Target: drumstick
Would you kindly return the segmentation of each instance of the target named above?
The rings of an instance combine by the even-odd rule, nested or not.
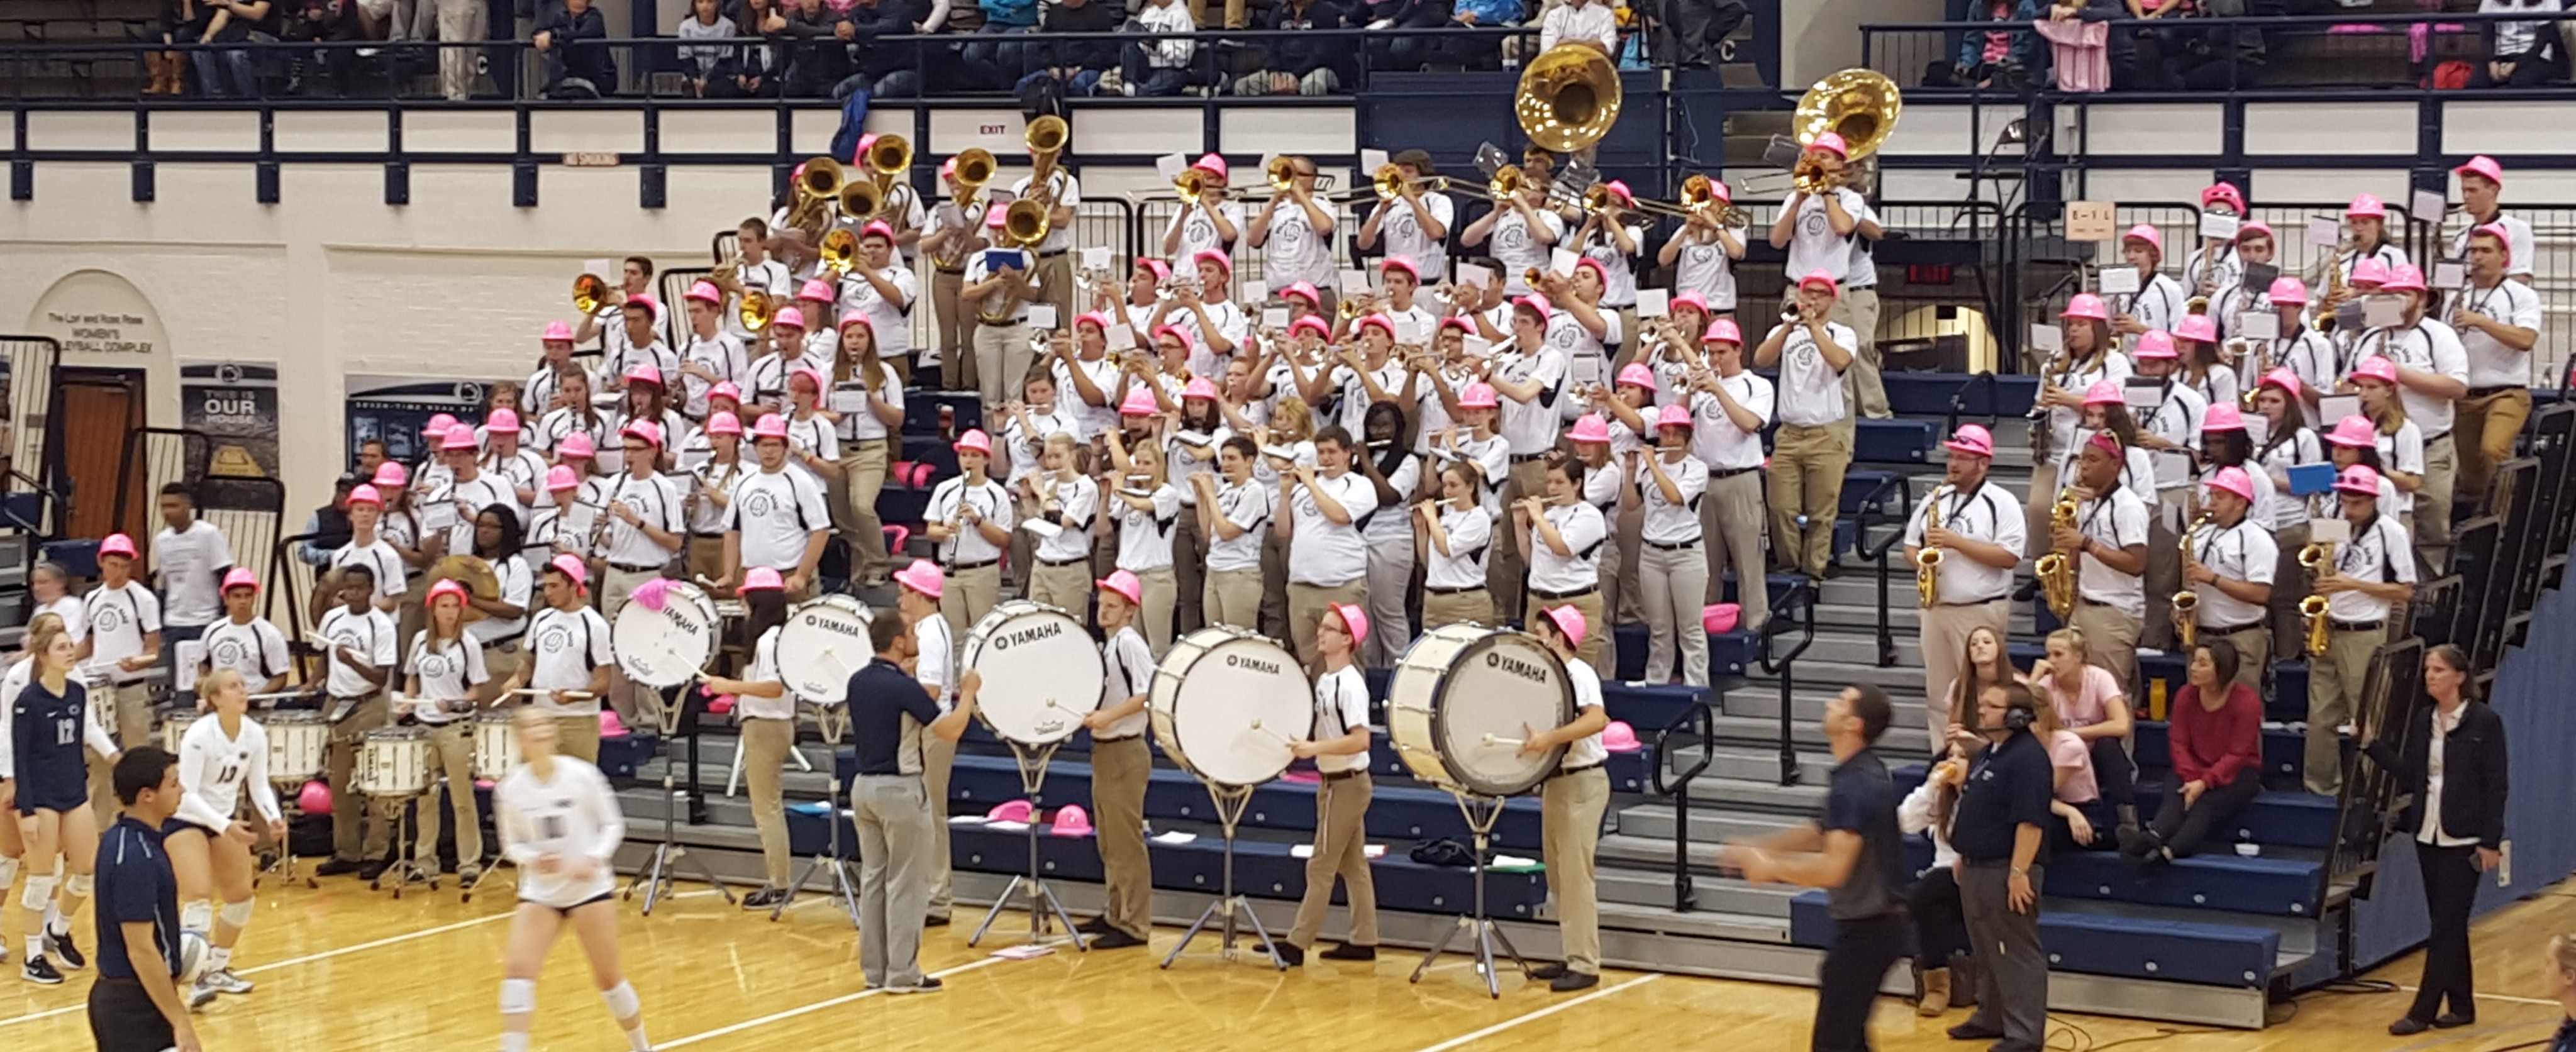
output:
[[[703,588],[713,591],[718,589],[717,585],[714,581],[702,574],[696,574],[693,578],[696,583]]]
[[[515,696],[538,697],[550,697],[559,692],[551,690],[538,688],[522,688],[507,693]],[[562,691],[565,696],[574,700],[591,700],[596,696],[589,691]]]
[[[270,701],[300,698],[306,696],[302,691],[284,691],[283,692],[252,694],[247,696],[246,701]]]
[[[1250,725],[1250,729],[1268,734],[1278,740],[1283,744],[1293,744],[1295,740],[1273,729],[1267,728],[1259,719],[1255,719]]]
[[[1512,738],[1504,738],[1489,734],[1482,736],[1482,744],[1487,747],[1506,746],[1517,748],[1526,744],[1526,739]]]

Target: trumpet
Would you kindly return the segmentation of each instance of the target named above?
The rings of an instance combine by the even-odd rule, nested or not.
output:
[[[1943,549],[1926,545],[1919,550],[1916,557],[1916,584],[1921,608],[1930,609],[1936,606],[1940,568],[1946,556]],[[1941,527],[1942,516],[1936,493],[1930,497],[1925,526],[1926,534]]]
[[[2070,616],[2078,598],[2076,570],[2071,558],[2062,552],[2051,551],[2037,559],[2035,572],[2043,588],[2047,604],[2055,615],[2062,619]],[[2074,528],[2077,522],[2078,506],[2075,487],[2069,486],[2062,490],[2051,511],[2052,528]]]
[[[2187,586],[2170,597],[2170,605],[2177,618],[2180,642],[2187,649],[2195,645],[2197,636],[2197,609],[2199,597],[2193,589]],[[2186,565],[2194,559],[2194,536],[2211,521],[2212,515],[2205,510],[2193,520],[2186,529],[2180,543],[2181,558]]]

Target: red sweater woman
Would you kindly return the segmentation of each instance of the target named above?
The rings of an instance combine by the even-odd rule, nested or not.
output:
[[[2226,827],[2261,790],[2261,703],[2253,689],[2234,682],[2239,659],[2231,643],[2216,639],[2200,643],[2192,652],[2187,683],[2173,703],[2169,733],[2169,760],[2173,775],[2150,827],[2134,834],[2122,830],[2120,850],[2130,862],[2148,870],[2195,853],[2213,830]]]

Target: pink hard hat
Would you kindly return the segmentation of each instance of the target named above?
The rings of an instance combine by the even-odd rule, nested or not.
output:
[[[739,586],[738,591],[784,591],[784,582],[782,575],[774,568],[763,566],[755,566],[746,571],[743,583]]]
[[[507,408],[499,408],[494,410],[486,417],[485,426],[489,431],[515,435],[523,426],[519,416],[514,410]]]
[[[771,323],[773,328],[785,327],[803,330],[807,328],[807,322],[801,309],[793,306],[788,306],[777,311]]]
[[[1586,256],[1577,260],[1573,266],[1576,271],[1589,269],[1595,273],[1596,279],[1606,284],[1609,280],[1605,266],[1600,260]]]
[[[2220,181],[2204,189],[2199,196],[2200,204],[2204,209],[2214,202],[2223,201],[2232,205],[2237,213],[2241,215],[2246,210],[2244,196],[2234,185]]]
[[[1944,443],[1946,448],[1960,453],[1989,458],[1995,454],[1992,434],[1986,427],[1970,423],[1961,425],[1953,437]]]
[[[898,583],[932,600],[941,599],[944,588],[944,575],[936,564],[926,559],[916,559],[908,566],[892,575]]]
[[[1411,258],[1400,255],[1388,255],[1381,263],[1381,272],[1400,269],[1417,280],[1421,277],[1418,265]]]
[[[1030,801],[1023,799],[1004,802],[990,809],[985,817],[990,822],[1011,822],[1028,823],[1033,816],[1033,807]]]
[[[2087,388],[2082,402],[2084,406],[2103,405],[2123,405],[2125,400],[2121,386],[2115,381],[2105,379],[2094,382]]]
[[[440,439],[459,421],[451,414],[441,412],[433,415],[424,426],[422,434],[425,438]]]
[[[545,565],[562,574],[577,588],[585,587],[588,574],[587,568],[580,557],[567,553],[556,555]]]
[[[1818,135],[1804,146],[1807,151],[1821,150],[1831,152],[1838,156],[1848,158],[1848,146],[1844,137],[1833,131],[1827,131]]]
[[[296,800],[298,810],[305,815],[329,814],[333,806],[331,791],[327,783],[316,778],[304,784],[299,791]]]
[[[613,739],[625,737],[629,733],[620,716],[612,708],[602,708],[598,714],[599,732],[602,739]]]
[[[2332,444],[2352,448],[2375,448],[2377,439],[2376,428],[2368,418],[2357,414],[2347,416],[2338,421],[2326,436],[2326,441]]]
[[[1695,291],[1685,291],[1672,296],[1668,301],[1668,306],[1675,310],[1685,307],[1696,309],[1705,315],[1711,312],[1705,298]]]
[[[2237,406],[2226,401],[2221,401],[2209,406],[2203,420],[2202,429],[2204,433],[2246,430],[2246,424],[2241,411]]]
[[[638,294],[628,297],[620,304],[621,308],[630,308],[641,309],[653,316],[658,316],[661,311],[657,300],[649,294]]]
[[[2376,286],[2382,285],[2390,280],[2391,271],[2387,264],[2375,257],[2358,260],[2349,276],[2350,283],[2356,285],[2366,284]]]
[[[1552,303],[1544,294],[1533,292],[1512,300],[1514,307],[1531,310],[1543,321],[1552,315],[1554,309]]]
[[[724,298],[722,291],[713,282],[701,280],[693,283],[683,296],[685,300],[701,302],[713,305],[720,305]]]
[[[2255,497],[2255,491],[2249,475],[2239,467],[2229,466],[2221,469],[2212,476],[2206,484],[2211,490],[2229,492],[2251,502]]]
[[[1143,386],[1132,387],[1119,407],[1120,416],[1153,416],[1160,412],[1159,404],[1152,392]]]
[[[466,588],[456,579],[451,578],[438,580],[429,590],[425,598],[426,604],[432,606],[443,596],[453,597],[461,607],[467,603],[469,596]]]
[[[1134,604],[1141,604],[1142,587],[1140,579],[1133,572],[1123,569],[1119,569],[1112,572],[1108,577],[1095,581],[1096,587],[1119,595]]]
[[[2352,199],[2347,209],[2346,218],[2384,218],[2386,214],[2384,202],[2378,197],[2368,194],[2359,194]]]
[[[558,458],[590,458],[596,456],[596,447],[594,441],[587,432],[574,432],[567,435],[558,443],[557,450]]]
[[[2268,299],[2275,304],[2291,304],[2304,305],[2309,302],[2309,290],[2299,278],[2283,276],[2274,280],[2267,291]]]
[[[2343,493],[2375,497],[2379,495],[2381,477],[2379,472],[2365,464],[2355,464],[2344,469],[2339,473],[2335,486],[2336,491]]]
[[[2392,385],[2398,383],[2398,375],[2395,363],[2383,356],[2372,355],[2357,364],[2350,375],[2356,381],[2366,379]]]
[[[2164,248],[2161,230],[2152,224],[2141,223],[2134,225],[2126,231],[2123,237],[2124,242],[2132,240],[2145,242],[2156,250],[2160,256]]]
[[[1331,338],[1331,325],[1319,315],[1310,314],[1299,317],[1290,324],[1289,332],[1292,337],[1302,330],[1313,330],[1320,338],[1328,340]]]
[[[707,394],[708,399],[722,398],[729,399],[738,404],[742,401],[741,393],[739,387],[731,381],[719,381],[710,388]]]
[[[620,432],[621,436],[629,436],[641,439],[658,448],[664,446],[664,436],[662,426],[652,420],[636,420],[625,425]]]
[[[1606,422],[1598,413],[1587,414],[1575,421],[1567,436],[1571,441],[1578,442],[1607,443],[1610,439]]]
[[[2500,222],[2481,224],[2472,230],[2472,234],[2484,234],[2495,238],[2502,247],[2505,263],[2509,264],[2513,261],[2512,238],[2510,231]]]
[[[1565,637],[1569,646],[1580,647],[1588,634],[1588,624],[1581,611],[1570,604],[1541,611]]]
[[[1084,808],[1077,804],[1068,804],[1054,812],[1050,831],[1052,835],[1062,837],[1079,837],[1093,835],[1094,829]]]
[[[2503,181],[2503,172],[2500,163],[2490,156],[2477,155],[2453,169],[2454,174],[2467,175],[2478,175],[2500,186]]]
[[[1839,294],[1839,279],[1829,272],[1821,268],[1811,272],[1799,280],[1798,287],[1802,290],[1811,286],[1820,286],[1830,293]]]
[[[1625,721],[1612,720],[1602,730],[1602,744],[1606,751],[1614,753],[1627,753],[1641,751],[1644,746],[1637,736],[1632,725]]]
[[[1147,257],[1141,257],[1136,260],[1135,265],[1144,269],[1153,275],[1157,281],[1167,281],[1172,277],[1171,266],[1163,260]]]
[[[2303,383],[2294,372],[2285,367],[2276,367],[2262,376],[2257,386],[2273,386],[2279,388],[2294,399],[2300,398],[2303,390]]]
[[[818,394],[830,388],[830,382],[820,370],[810,367],[804,367],[789,371],[788,378],[791,389],[795,381],[802,380],[809,384]]]
[[[1657,386],[1656,379],[1651,368],[1640,362],[1632,361],[1619,370],[1616,379],[1617,384],[1643,388],[1651,390]]]
[[[1720,634],[1736,631],[1741,619],[1741,605],[1734,603],[1716,603],[1703,606],[1703,629],[1709,633]]]
[[[991,229],[1001,229],[1007,226],[1007,204],[997,202],[992,204],[985,215],[985,225]]]
[[[384,506],[384,500],[379,490],[372,485],[362,484],[352,488],[346,502],[352,506],[363,504],[372,505],[380,509]],[[131,542],[128,538],[129,553]]]
[[[222,580],[221,591],[228,593],[237,588],[249,588],[255,591],[260,587],[256,574],[247,567],[234,567],[226,573]]]
[[[728,411],[717,411],[709,415],[704,431],[711,436],[722,435],[740,436],[745,432],[738,415]]]
[[[581,477],[571,466],[557,465],[549,469],[545,478],[546,489],[550,492],[558,492],[576,489],[581,485]]]
[[[380,465],[370,481],[378,487],[388,487],[398,489],[407,485],[409,476],[408,469],[398,462],[386,461]]]
[[[1226,253],[1211,249],[1199,251],[1192,256],[1192,264],[1207,263],[1214,263],[1230,275],[1232,271],[1232,260]]]
[[[1353,330],[1354,336],[1360,330],[1374,327],[1382,331],[1391,342],[1396,335],[1394,322],[1392,318],[1382,313],[1374,313],[1358,319]]]
[[[824,302],[834,302],[837,298],[837,291],[831,283],[817,279],[809,279],[800,286],[796,299]]]
[[[1496,409],[1499,404],[1497,393],[1489,384],[1479,381],[1466,384],[1460,391],[1458,397],[1462,409]]]
[[[838,329],[845,330],[855,325],[866,328],[872,336],[875,332],[873,321],[864,312],[855,310],[844,313],[838,320]]]
[[[103,540],[98,551],[99,557],[112,556],[137,557],[138,551],[135,542],[130,535],[121,532],[112,534]]]
[[[781,414],[772,413],[759,417],[754,423],[750,433],[754,440],[771,439],[787,440],[789,436],[787,423]]]
[[[1229,166],[1223,157],[1215,153],[1211,152],[1203,155],[1191,164],[1191,166],[1216,177],[1220,181],[1226,180],[1230,174]]]
[[[1436,328],[1442,330],[1455,329],[1466,335],[1475,335],[1478,331],[1475,322],[1468,317],[1459,315],[1449,315],[1441,318]]]
[[[1737,323],[1730,318],[1720,317],[1711,321],[1700,337],[1701,342],[1727,342],[1741,345],[1743,341],[1741,331]]]
[[[2215,344],[2219,338],[2216,319],[2207,315],[2186,315],[2178,320],[2172,333],[2175,338]]]
[[[988,456],[992,454],[992,444],[989,434],[980,429],[969,429],[960,436],[952,448],[959,452],[972,452]]]
[[[2106,302],[2098,294],[2083,292],[2074,295],[2061,315],[2062,318],[2083,319],[2098,321],[2109,321],[2110,315]]]
[[[2397,292],[2425,292],[2428,288],[2424,273],[2412,264],[2399,264],[2390,268],[2390,278],[2382,285],[2382,291]]]
[[[554,321],[547,324],[540,339],[545,342],[573,342],[575,338],[573,330],[567,323],[560,321]]]
[[[876,237],[882,238],[891,244],[897,238],[893,227],[883,219],[872,220],[863,227],[860,234],[861,238]]]
[[[1367,639],[1370,628],[1370,620],[1358,605],[1345,603],[1328,603],[1328,611],[1339,617],[1355,645]]]
[[[443,437],[440,447],[441,452],[478,449],[479,445],[472,426],[460,423],[450,427]]]
[[[1194,399],[1212,401],[1219,399],[1219,394],[1213,383],[1205,377],[1193,377],[1184,387],[1182,394],[1184,400]]]
[[[1657,429],[1678,427],[1687,430],[1696,426],[1693,416],[1688,406],[1680,401],[1662,406],[1653,420],[1653,426]]]
[[[2275,237],[2275,229],[2268,224],[2260,221],[2249,221],[2239,227],[2235,240],[2240,244],[2257,237],[2270,238]]]
[[[2175,359],[2180,356],[2173,343],[2173,334],[2164,330],[2148,330],[2140,335],[2133,357],[2139,359]]]
[[[661,370],[654,364],[648,362],[638,364],[630,368],[624,375],[625,382],[630,384],[643,383],[659,387],[664,385],[664,379]]]
[[[1282,300],[1301,299],[1320,310],[1321,305],[1320,294],[1310,282],[1299,281],[1281,290],[1279,294]]]

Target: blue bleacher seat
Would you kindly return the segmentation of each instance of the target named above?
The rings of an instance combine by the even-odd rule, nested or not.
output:
[[[1845,475],[1839,498],[1840,515],[1850,516],[1872,511],[1892,516],[1898,511],[1898,502],[1903,496],[1900,475],[1896,472],[1880,470],[1852,470]]]
[[[2279,934],[2269,927],[2211,924],[2042,910],[2039,922],[2040,934],[2052,970],[2231,987],[2264,987],[2279,955]],[[1790,940],[1799,946],[1822,947],[1830,945],[1834,933],[1825,891],[1800,893],[1791,902]]]
[[[2265,728],[2262,733],[2262,747],[2267,783],[2297,779],[2303,770],[2305,741],[2304,733],[2280,728]],[[2143,775],[2168,769],[2168,724],[2158,721],[2142,720],[2137,722],[2133,754]]]
[[[1465,912],[1474,899],[1469,869],[1418,864],[1400,852],[1392,850],[1371,863],[1378,902],[1382,909],[1440,914]],[[1235,889],[1260,898],[1295,899],[1304,893],[1306,860],[1293,857],[1289,843],[1240,839],[1236,845]],[[1223,842],[1215,836],[1204,836],[1183,844],[1154,843],[1151,847],[1154,886],[1165,890],[1214,892],[1221,886]],[[956,869],[1017,875],[1027,869],[1027,841],[1022,831],[994,831],[976,824],[951,825],[952,860]],[[1543,875],[1534,872],[1494,873],[1485,876],[1488,914],[1498,918],[1533,919],[1546,896]],[[1041,867],[1053,878],[1096,882],[1103,879],[1095,842],[1091,837],[1058,837],[1043,832],[1039,839]],[[808,818],[808,827],[819,834],[821,821]]]
[[[622,736],[604,737],[600,740],[597,766],[604,775],[618,779],[633,779],[642,765],[654,758],[659,744],[657,737],[638,733],[630,733]]]
[[[1651,685],[1622,682],[1603,683],[1605,706],[1611,718],[1628,722],[1642,740],[1650,740],[1655,732],[1667,726],[1687,712],[1691,702],[1709,700],[1709,689],[1682,685]]]
[[[1454,798],[1447,791],[1412,785],[1377,785],[1373,790],[1366,826],[1371,837],[1413,840],[1449,837],[1464,840],[1469,834]],[[951,808],[958,813],[982,813],[997,804],[1024,797],[1015,761],[1005,757],[959,754],[951,773]],[[1312,785],[1280,781],[1256,789],[1242,819],[1246,828],[1311,831],[1317,823]],[[1207,790],[1193,776],[1175,768],[1157,768],[1149,775],[1145,811],[1149,818],[1212,823],[1216,820]],[[1501,848],[1530,852],[1540,847],[1540,807],[1537,798],[1516,798],[1508,803],[1495,829],[1495,844]],[[1089,807],[1091,771],[1089,764],[1059,760],[1051,766],[1040,801],[1047,809],[1077,803]]]
[[[1650,641],[1650,631],[1647,625],[1640,623],[1622,623],[1614,626],[1616,668],[1613,677],[1624,682],[1644,679],[1647,652]]]
[[[2178,860],[2148,875],[2136,871],[2113,850],[2052,851],[2045,867],[2044,895],[2281,916],[2315,917],[2322,892],[2324,866],[2319,862],[2294,858],[2205,854]],[[1907,864],[1918,872],[1933,864],[1930,840],[1917,836],[1906,838]]]
[[[1862,419],[1857,421],[1854,443],[1854,461],[1860,463],[1929,463],[1938,460],[1932,455],[1939,425],[1936,421],[1909,419]]]
[[[1951,410],[1953,397],[1965,389],[1968,394],[1961,408],[1965,416],[2015,418],[2025,416],[2035,400],[2038,380],[2034,375],[1997,374],[1991,386],[1966,374],[1951,372],[1910,372],[1888,371],[1880,374],[1891,412],[1900,416],[1946,417]]]
[[[2223,845],[2241,842],[2284,847],[2322,849],[2332,844],[2336,807],[2332,798],[2299,791],[2267,791],[2258,795],[2227,831],[2213,839],[2221,842],[2210,850],[2226,850]],[[2166,784],[2158,781],[2143,781],[2136,786],[2141,822],[2154,815],[2161,803]],[[1928,765],[1914,762],[1891,769],[1891,778],[1898,792],[1909,793],[1922,783]]]

